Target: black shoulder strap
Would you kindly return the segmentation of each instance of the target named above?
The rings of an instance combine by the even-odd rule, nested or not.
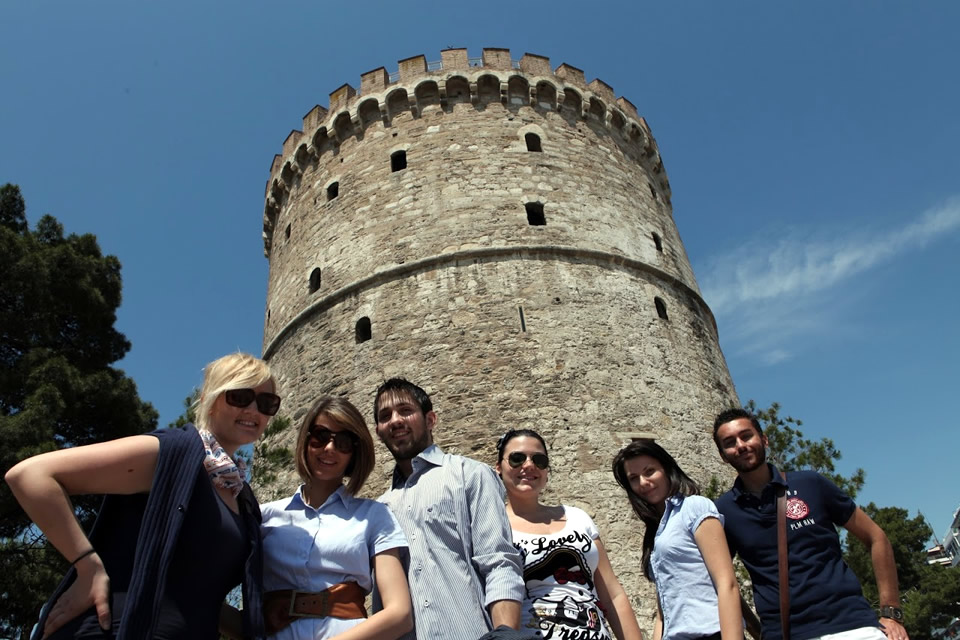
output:
[[[777,490],[777,521],[778,555],[779,603],[782,636],[783,640],[790,640],[790,630],[789,626],[790,618],[789,577],[787,550],[786,509],[786,499],[785,495],[786,483],[786,478],[784,473],[778,469],[783,485]]]

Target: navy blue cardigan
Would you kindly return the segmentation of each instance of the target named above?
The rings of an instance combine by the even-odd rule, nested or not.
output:
[[[148,497],[137,543],[132,574],[126,601],[127,605],[115,634],[116,640],[138,640],[152,637],[169,564],[177,543],[179,532],[196,482],[197,474],[205,456],[203,444],[195,428],[188,424],[182,429],[161,429],[148,434],[158,437],[160,444],[156,470]],[[259,506],[249,486],[245,484],[238,501],[245,534],[251,545],[245,565],[242,589],[244,605],[243,614],[244,638],[264,638],[262,610],[262,546],[259,528],[261,520]],[[50,607],[76,578],[76,570],[71,568],[43,609],[32,640],[39,640]],[[106,510],[119,508],[119,496],[106,495],[89,537],[95,549],[99,540],[97,525]]]

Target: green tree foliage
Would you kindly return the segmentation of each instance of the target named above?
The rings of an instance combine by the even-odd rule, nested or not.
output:
[[[157,415],[152,406],[140,400],[134,382],[121,371],[110,366],[126,354],[131,344],[113,327],[121,297],[120,262],[113,256],[102,256],[95,235],[64,235],[62,224],[49,214],[40,219],[32,232],[27,225],[25,204],[18,187],[8,184],[0,188],[0,434],[0,471],[4,472],[19,460],[38,453],[140,433],[155,428]],[[64,560],[44,544],[4,483],[0,485],[0,637],[18,637],[32,626],[39,606],[64,570]],[[75,500],[79,519],[88,526],[99,500],[93,496]]]
[[[912,640],[927,640],[932,637],[932,631],[944,627],[955,617],[960,617],[960,570],[926,563],[926,546],[932,535],[932,530],[920,514],[911,519],[907,510],[896,507],[877,507],[873,502],[861,508],[886,532],[894,551],[906,628]],[[871,559],[868,548],[855,537],[848,536],[845,560],[861,580],[865,597],[875,606],[880,606]]]
[[[200,392],[200,388],[196,387],[192,391],[190,395],[184,398],[183,404],[184,406],[184,412],[173,422],[167,424],[168,428],[180,428],[189,423],[195,424],[196,415],[195,408],[199,398]]]
[[[783,417],[780,412],[780,405],[774,401],[768,409],[758,409],[754,401],[750,400],[746,406],[759,420],[769,444],[767,459],[780,469],[785,471],[807,469],[816,471],[829,479],[851,497],[855,497],[865,482],[865,471],[860,467],[849,477],[841,475],[836,471],[834,463],[842,458],[841,453],[835,446],[832,440],[825,437],[818,440],[806,439],[800,429],[802,421],[789,416]]]

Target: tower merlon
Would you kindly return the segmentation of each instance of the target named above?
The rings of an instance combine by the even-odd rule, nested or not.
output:
[[[316,105],[303,117],[302,122],[303,122],[302,131],[313,131],[325,121],[329,111],[320,105]]]

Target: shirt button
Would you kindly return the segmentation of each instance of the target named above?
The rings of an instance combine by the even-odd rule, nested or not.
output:
[[[413,532],[411,534],[411,539],[415,539],[416,538],[416,534],[417,533]]]
[[[425,607],[429,607],[430,605],[430,601],[428,600],[424,600],[423,602],[423,606]]]

